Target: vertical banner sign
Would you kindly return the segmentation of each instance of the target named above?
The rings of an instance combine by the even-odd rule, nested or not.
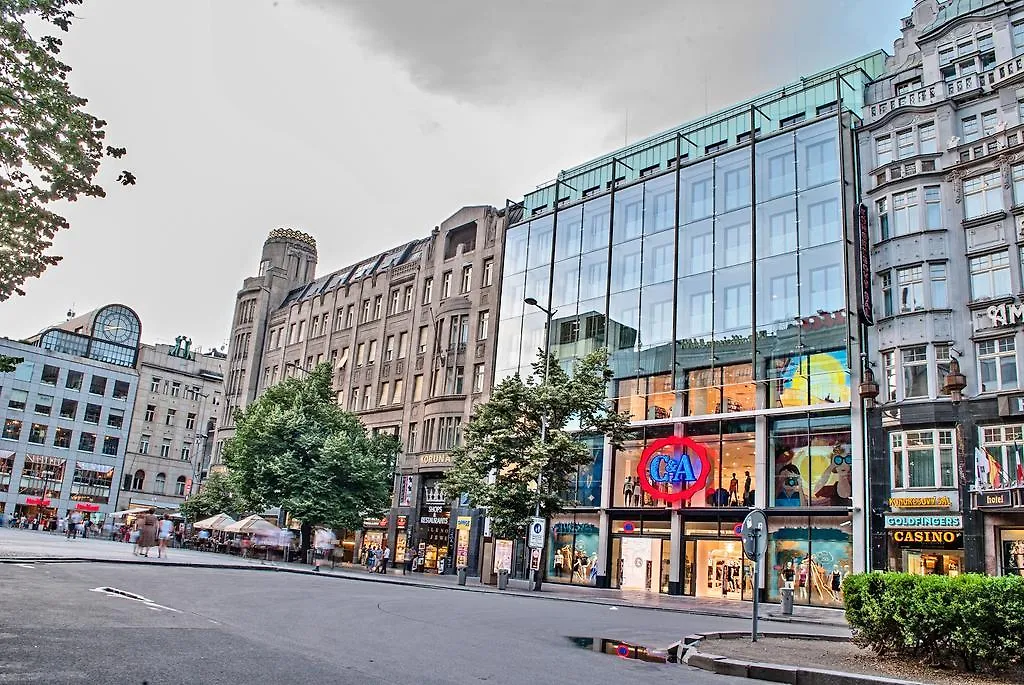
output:
[[[511,540],[507,540],[497,539],[495,543],[494,570],[496,572],[503,570],[510,571],[512,564],[513,544]]]
[[[191,478],[187,478],[185,485],[185,496],[187,497],[191,495],[192,488],[193,482]]]
[[[537,548],[530,549],[530,571],[539,571],[541,566],[541,550]]]
[[[456,522],[456,530],[457,534],[456,545],[456,568],[464,568],[468,566],[468,560],[469,542],[472,519],[470,516],[458,516]]]
[[[858,239],[855,243],[858,268],[860,302],[859,306],[861,318],[865,324],[870,325],[874,323],[873,317],[872,278],[870,258],[871,240],[868,223],[868,208],[862,203],[857,206]]]

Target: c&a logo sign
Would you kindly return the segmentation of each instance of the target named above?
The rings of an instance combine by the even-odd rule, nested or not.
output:
[[[673,436],[656,440],[649,444],[642,454],[637,470],[637,476],[642,489],[654,499],[668,502],[685,501],[704,489],[711,475],[711,465],[707,448],[689,438]]]

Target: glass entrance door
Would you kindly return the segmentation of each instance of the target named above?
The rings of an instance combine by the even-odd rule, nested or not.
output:
[[[612,541],[612,558],[615,564],[612,580],[612,586],[623,590],[657,592],[667,593],[670,562],[670,543],[668,539],[657,537],[633,537],[615,536]]]
[[[753,564],[744,558],[740,540],[696,540],[692,548],[687,542],[687,551],[694,550],[695,554],[687,559],[695,582],[694,594],[698,597],[725,599],[753,599]]]

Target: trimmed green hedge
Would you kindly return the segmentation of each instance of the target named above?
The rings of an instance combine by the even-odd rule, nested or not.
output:
[[[1024,652],[1024,576],[994,577],[968,573],[953,577],[873,572],[866,574],[851,574],[844,579],[843,586],[847,620],[853,630],[855,643],[872,649],[880,654],[912,657],[936,665],[954,666],[968,671],[1001,670],[1020,662]]]

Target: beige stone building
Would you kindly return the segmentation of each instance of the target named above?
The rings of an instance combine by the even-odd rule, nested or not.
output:
[[[192,349],[190,340],[180,335],[175,344],[141,345],[137,365],[139,380],[117,509],[148,506],[164,511],[176,510],[189,493],[199,486],[207,471],[218,414],[223,404],[223,386],[226,355],[215,350],[204,352]]]
[[[334,369],[334,387],[339,405],[359,415],[367,428],[399,435],[404,446],[396,471],[392,511],[384,518],[369,520],[345,542],[345,554],[357,553],[361,544],[388,544],[394,559],[402,559],[408,546],[418,547],[428,572],[451,566],[458,515],[471,527],[471,551],[476,549],[483,517],[442,497],[439,480],[450,463],[448,450],[460,443],[463,428],[475,404],[486,399],[490,389],[501,247],[500,234],[505,212],[489,206],[463,207],[425,236],[317,278],[317,252],[314,238],[290,229],[275,229],[265,242],[258,274],[245,280],[238,294],[228,356],[225,401],[213,460],[219,459],[224,441],[233,434],[232,412],[254,400],[268,386],[328,361]],[[468,561],[471,569],[477,566],[474,551]]]

